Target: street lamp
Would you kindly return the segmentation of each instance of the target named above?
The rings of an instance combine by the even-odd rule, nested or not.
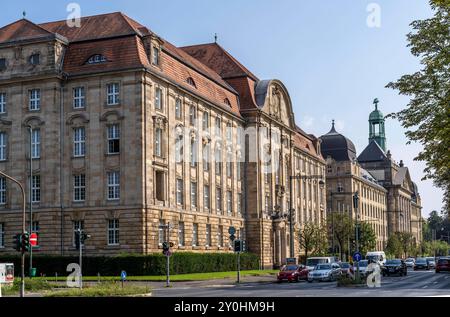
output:
[[[295,210],[292,205],[293,197],[292,192],[293,194],[293,184],[292,180],[295,179],[319,179],[319,184],[320,188],[323,188],[325,184],[322,175],[313,175],[309,176],[295,175],[290,175],[289,178],[290,197],[289,198],[289,221],[290,243],[290,257],[293,258],[295,257],[294,250],[294,232],[293,225],[293,213]]]
[[[22,197],[22,235],[24,235],[26,231],[25,211],[26,207],[26,198],[24,189],[21,183],[17,180],[1,171],[0,170],[0,175],[12,181],[18,185],[21,191]],[[21,280],[20,293],[20,297],[24,297],[25,283],[24,284],[25,268],[25,252],[26,251],[22,250],[21,263]]]

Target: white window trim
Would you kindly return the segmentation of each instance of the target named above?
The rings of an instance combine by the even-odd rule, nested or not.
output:
[[[0,113],[2,114],[6,113],[7,97],[6,93],[0,93]]]
[[[84,157],[86,153],[86,132],[84,127],[76,127],[78,128],[74,128],[74,146],[73,153],[74,157]],[[80,135],[77,134],[80,133]]]
[[[116,105],[120,104],[120,87],[119,83],[109,83],[111,84],[107,84],[107,105],[110,106]],[[111,98],[111,103],[110,100],[110,96]]]
[[[86,199],[86,178],[85,174],[79,174],[73,176],[73,201],[76,202],[84,202]],[[76,192],[78,188],[80,197],[82,196],[81,193],[83,189],[84,191],[84,198],[82,199],[77,199],[76,196]],[[80,177],[79,182],[80,185],[77,186],[76,183],[76,177]],[[84,185],[81,185],[82,182],[81,182],[84,177]]]
[[[73,88],[73,109],[84,109],[85,107],[86,102],[85,101],[85,88],[82,86],[78,87]],[[78,91],[78,96],[77,94]]]
[[[120,244],[120,224],[119,219],[115,218],[113,219],[108,219],[108,225],[107,236],[108,234],[107,240],[108,242],[108,246],[119,246]],[[112,232],[114,241],[111,244],[110,239],[110,233]],[[111,223],[113,223],[113,227],[111,227]],[[117,226],[116,224],[117,221]]]
[[[107,200],[110,201],[115,201],[120,200],[120,172],[117,171],[113,172],[108,172],[107,175]],[[110,192],[110,188],[112,188],[112,192],[117,194],[118,197],[114,197],[112,198],[109,196]],[[110,180],[114,181],[111,184]],[[115,176],[113,175],[117,175],[117,177]]]
[[[31,89],[29,92],[29,111],[39,111],[40,109],[41,103],[40,105],[41,96],[40,89]]]
[[[7,185],[6,178],[4,177],[0,177],[0,205],[6,205],[7,197]],[[4,196],[4,201],[2,201],[2,199]]]
[[[7,140],[8,140],[6,132],[2,131],[0,133],[0,161],[6,161],[7,159]]]

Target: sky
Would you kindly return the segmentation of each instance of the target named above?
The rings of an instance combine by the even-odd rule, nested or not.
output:
[[[21,18],[24,10],[28,19],[36,23],[66,19],[69,14],[67,5],[74,2],[80,5],[82,16],[121,11],[149,28],[163,38],[178,46],[213,42],[215,32],[218,37],[218,43],[261,79],[280,79],[288,89],[293,104],[296,122],[302,129],[317,136],[327,133],[331,127],[331,120],[335,118],[337,130],[353,141],[359,154],[368,143],[368,117],[373,108],[373,98],[380,99],[379,108],[385,115],[401,110],[408,102],[407,97],[399,96],[397,91],[385,87],[387,83],[420,69],[419,59],[412,56],[407,45],[406,35],[411,29],[409,24],[414,20],[431,17],[432,13],[427,0],[380,0],[376,1],[356,0],[329,0],[315,1],[293,0],[188,0],[144,1],[134,0],[84,1],[16,0],[3,3],[0,18],[0,25],[5,25]],[[422,215],[426,217],[433,210],[441,210],[443,192],[433,186],[432,181],[421,181],[426,163],[413,160],[421,149],[421,144],[408,145],[403,129],[398,121],[389,118],[386,122],[387,146],[396,161],[403,160],[413,179],[418,185],[423,207]]]

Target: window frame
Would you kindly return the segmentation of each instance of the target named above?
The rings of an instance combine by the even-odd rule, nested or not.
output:
[[[76,157],[85,157],[86,153],[86,134],[85,127],[75,127],[73,130],[73,156]]]
[[[198,223],[193,223],[192,230],[192,247],[196,247],[199,246],[199,238],[198,234],[199,228]]]
[[[29,92],[29,111],[40,111],[41,105],[41,90],[37,88],[35,89],[30,89]]]
[[[40,159],[41,155],[40,150],[41,140],[41,136],[40,129],[32,129],[31,146],[31,158],[34,159]]]
[[[180,247],[184,247],[185,245],[185,223],[182,221],[181,220],[178,224],[178,246]]]
[[[110,201],[115,201],[120,200],[120,192],[121,188],[120,183],[120,172],[118,171],[109,171],[111,172],[107,172],[107,200]]]
[[[73,109],[84,109],[86,104],[85,99],[86,99],[85,90],[84,86],[73,87],[73,103],[72,105]]]
[[[121,133],[120,124],[116,123],[112,124],[107,125],[107,154],[109,155],[113,155],[120,154],[120,139]],[[115,151],[114,151],[116,147],[119,148]]]
[[[176,181],[176,205],[179,206],[183,206],[184,202],[183,195],[184,188],[184,184],[183,179],[179,178],[177,178]]]
[[[8,136],[6,132],[4,131],[0,131],[0,161],[6,161],[8,158]]]
[[[120,244],[120,225],[119,220],[118,218],[114,218],[112,219],[108,219],[108,231],[107,229],[108,237],[108,246],[119,246]]]
[[[0,205],[2,206],[6,205],[7,201],[7,185],[6,178],[2,176],[0,176]]]
[[[0,92],[0,114],[4,114],[6,113],[7,101],[7,94],[4,92]]]
[[[106,92],[107,106],[112,106],[119,105],[120,103],[120,84],[116,82],[117,83],[108,83],[107,86]]]
[[[41,201],[41,180],[40,175],[34,175],[33,173],[31,183],[31,193],[32,203],[40,203]]]
[[[156,109],[154,110],[163,111],[163,92],[161,88],[159,87],[155,87],[154,107]]]
[[[198,184],[197,182],[191,181],[190,184],[190,191],[191,207],[195,209],[198,207]]]
[[[85,174],[75,174],[77,175],[73,175],[73,201],[76,202],[84,202],[86,199],[86,178]],[[78,183],[77,185],[77,178],[79,178]],[[77,199],[77,195],[78,193],[78,197]]]

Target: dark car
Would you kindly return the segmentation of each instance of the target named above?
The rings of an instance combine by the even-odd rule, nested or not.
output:
[[[429,270],[430,268],[428,260],[425,258],[417,258],[414,265],[414,269],[415,271],[417,270],[424,269]]]
[[[450,257],[443,257],[439,259],[436,264],[435,271],[436,273],[440,273],[442,271],[450,271]]]
[[[394,259],[392,260],[387,260],[383,267],[382,268],[382,275],[384,276],[388,275],[387,276],[395,274],[399,274],[401,276],[406,276],[407,274],[407,268],[406,264],[403,260],[399,259]]]
[[[281,281],[286,280],[289,282],[298,282],[301,280],[307,280],[308,275],[308,271],[305,265],[286,265],[281,269],[277,276],[277,281],[279,282],[283,282]]]
[[[337,264],[341,265],[340,266],[341,268],[342,275],[347,276],[349,275],[349,270],[350,272],[351,267],[350,263],[346,262],[342,262]]]

